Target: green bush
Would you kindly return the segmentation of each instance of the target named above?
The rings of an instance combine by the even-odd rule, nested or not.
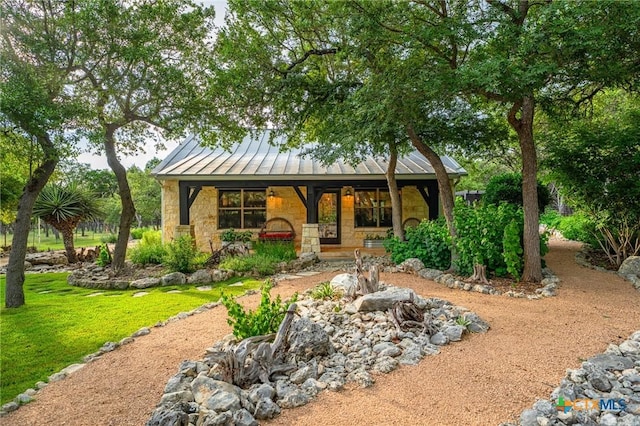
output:
[[[575,213],[574,215],[568,216],[562,218],[557,228],[565,238],[572,240],[588,243],[594,247],[598,247],[598,243],[594,236],[596,229],[596,225],[594,221],[582,213]]]
[[[222,296],[222,303],[227,309],[229,317],[226,322],[233,328],[233,335],[242,340],[249,337],[271,334],[277,331],[285,315],[289,305],[297,300],[297,293],[289,300],[282,302],[279,294],[273,302],[269,294],[273,284],[267,281],[263,285],[261,289],[261,301],[256,311],[246,311],[239,303],[229,296],[225,295]]]
[[[185,235],[178,238],[166,245],[166,254],[163,259],[163,263],[169,271],[174,272],[190,273],[202,267],[207,258],[207,255],[199,253],[195,246],[193,239],[189,236]]]
[[[473,206],[467,206],[462,199],[457,199],[455,209],[455,224],[457,233],[456,248],[458,257],[456,263],[458,270],[461,274],[468,275],[472,273],[474,264],[482,264],[486,266],[488,271],[492,271],[498,276],[503,276],[507,274],[507,267],[503,254],[503,248],[504,230],[512,220],[516,220],[521,228],[523,221],[522,210],[514,204],[503,203],[499,205],[485,204]]]
[[[107,245],[106,244],[100,246],[100,251],[96,260],[96,264],[102,267],[106,266],[110,264],[112,259],[111,258]]]
[[[504,229],[503,238],[503,256],[506,266],[507,272],[517,281],[519,281],[523,270],[524,261],[523,256],[522,238],[521,237],[523,233],[522,223],[515,218],[514,217]]]
[[[254,254],[256,255],[242,256],[232,256],[224,258],[220,263],[219,267],[222,269],[232,270],[241,273],[254,272],[261,276],[265,276],[272,275],[276,272],[276,268],[279,261],[267,256]]]
[[[295,260],[297,256],[293,242],[275,241],[268,241],[266,242],[256,242],[254,245],[254,250],[256,255],[270,257],[278,262]]]
[[[104,243],[117,243],[118,236],[116,235],[118,234],[109,234],[102,237],[101,238],[101,242]]]
[[[451,239],[446,224],[442,218],[435,221],[423,220],[418,226],[411,228],[407,228],[405,232],[405,241],[401,241],[396,237],[387,238],[383,243],[386,251],[391,254],[391,258],[394,263],[399,264],[405,260],[411,258],[417,258],[421,260],[426,267],[445,270],[450,266],[451,254]]]
[[[161,241],[161,231],[147,231],[142,234],[140,242],[130,250],[130,258],[133,263],[141,265],[154,264],[162,264],[165,256],[167,253]]]
[[[144,233],[150,231],[151,231],[151,229],[147,227],[144,227],[140,228],[135,228],[131,229],[130,233],[132,239],[138,240],[142,239]]]
[[[341,291],[334,289],[329,280],[319,284],[311,290],[311,297],[316,300],[334,300],[338,299],[343,296]]]
[[[545,225],[549,228],[557,229],[563,217],[559,212],[551,208],[547,208],[540,216],[539,223]]]
[[[483,204],[488,204],[499,205],[502,201],[522,207],[523,203],[522,192],[522,175],[519,173],[505,173],[492,177],[487,185],[485,193],[482,198]],[[550,193],[547,187],[542,185],[538,180],[537,185],[539,211],[543,211],[546,205],[550,204],[551,198]]]
[[[241,242],[246,243],[250,241],[253,235],[251,231],[235,231],[233,227],[222,232],[220,236],[221,241],[228,242]]]

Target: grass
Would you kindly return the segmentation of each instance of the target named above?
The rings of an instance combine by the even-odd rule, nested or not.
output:
[[[195,285],[176,286],[146,289],[149,294],[143,297],[131,297],[137,290],[126,290],[120,291],[87,289],[69,286],[66,281],[68,273],[49,273],[45,274],[27,274],[24,287],[26,304],[18,309],[0,309],[0,405],[11,401],[15,396],[71,364],[81,362],[85,355],[95,352],[107,341],[118,341],[145,326],[151,326],[181,312],[188,311],[212,301],[219,301],[222,289],[227,295],[237,295],[262,284],[258,281],[238,278],[211,285],[212,289],[208,291],[198,291]],[[0,303],[5,304],[5,276],[0,278]],[[228,283],[243,281],[243,286],[228,287]],[[99,291],[105,293],[99,296],[86,297]],[[182,290],[177,294],[166,294],[171,290]]]
[[[34,246],[40,251],[53,250],[64,250],[64,245],[61,235],[57,240],[51,231],[48,237],[45,236],[44,232],[41,232],[40,237],[37,236],[36,231],[32,230],[29,235],[28,244],[29,247]],[[80,232],[74,235],[74,244],[77,250],[82,247],[90,248],[94,248],[98,245],[103,244],[103,239],[113,235],[108,233],[94,233],[86,230],[84,238]],[[7,245],[11,245],[12,238],[12,234],[7,234]],[[1,245],[4,245],[4,235],[0,235]]]

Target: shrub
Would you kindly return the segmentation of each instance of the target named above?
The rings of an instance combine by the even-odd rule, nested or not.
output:
[[[154,264],[162,264],[164,258],[167,253],[161,241],[161,231],[147,231],[142,234],[140,242],[130,250],[130,258],[133,263],[141,265]]]
[[[596,230],[596,226],[595,222],[585,215],[581,213],[576,213],[570,216],[563,217],[560,222],[557,229],[561,232],[564,237],[568,239],[588,243],[594,247],[598,246],[598,243],[594,236]]]
[[[503,203],[498,206],[490,204],[485,204],[473,206],[468,206],[460,199],[456,202],[455,211],[455,224],[457,233],[456,248],[458,257],[456,263],[459,273],[466,275],[471,275],[474,264],[481,264],[486,266],[488,271],[493,271],[498,276],[504,276],[507,272],[507,267],[503,255],[503,246],[504,230],[514,218],[522,228],[523,220],[522,210],[513,204]]]
[[[193,240],[190,236],[186,235],[177,238],[172,242],[166,245],[166,254],[163,259],[163,262],[169,271],[174,272],[190,273],[201,267],[207,259],[206,255],[198,253]]]
[[[263,255],[259,255],[244,256],[232,256],[224,258],[220,263],[219,268],[224,269],[231,270],[242,273],[249,272],[254,272],[261,276],[273,275],[276,271],[277,261],[272,258]]]
[[[261,301],[256,311],[246,311],[239,303],[229,296],[225,295],[222,296],[222,304],[226,307],[229,316],[227,322],[233,329],[233,335],[240,339],[244,339],[249,337],[269,334],[277,332],[278,328],[284,317],[289,304],[297,301],[297,293],[289,300],[282,302],[279,294],[273,302],[269,294],[273,284],[267,281],[263,285],[261,289]]]
[[[297,256],[293,242],[273,241],[269,241],[267,242],[256,242],[254,245],[254,250],[256,255],[269,257],[278,262],[295,260]]]
[[[492,177],[487,185],[485,193],[482,199],[484,204],[488,204],[499,205],[502,201],[522,207],[523,203],[522,194],[522,175],[519,173],[505,173]],[[543,185],[538,181],[537,186],[539,211],[543,211],[546,205],[550,203],[551,198],[550,193],[547,187]]]
[[[106,266],[110,264],[112,260],[110,253],[106,244],[100,246],[100,251],[96,260],[96,264],[97,264],[102,267]]]
[[[342,297],[342,292],[334,289],[329,281],[325,281],[312,289],[311,293],[311,297],[316,300],[335,300]]]
[[[140,228],[135,228],[131,229],[130,233],[132,239],[138,240],[142,239],[144,233],[147,232],[151,231],[151,229],[147,227],[144,227]]]
[[[563,217],[559,212],[551,208],[547,208],[540,216],[539,223],[545,225],[549,228],[557,229],[561,222]]]
[[[418,226],[411,228],[407,228],[405,232],[405,241],[401,241],[396,237],[387,238],[384,242],[384,246],[386,251],[391,254],[391,258],[394,263],[399,264],[405,260],[411,258],[417,258],[421,260],[427,268],[446,269],[449,267],[451,258],[451,239],[446,224],[442,218],[435,221],[423,220]]]
[[[522,238],[523,230],[519,221],[514,217],[504,229],[503,238],[503,256],[506,266],[507,272],[517,281],[519,281],[523,270],[523,263],[524,265],[523,255]]]
[[[101,237],[101,242],[104,243],[117,243],[118,236],[116,235],[118,234],[109,234]]]
[[[221,241],[228,242],[241,242],[246,243],[250,241],[253,235],[251,231],[235,231],[232,227],[222,232],[220,236]]]

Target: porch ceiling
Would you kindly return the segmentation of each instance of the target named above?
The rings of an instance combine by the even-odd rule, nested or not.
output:
[[[270,131],[265,131],[254,137],[248,136],[240,143],[233,146],[230,151],[219,148],[214,149],[200,146],[198,136],[191,135],[175,149],[152,171],[158,179],[177,178],[184,180],[249,180],[272,181],[297,179],[314,180],[357,180],[383,179],[388,163],[386,159],[369,157],[354,167],[342,161],[338,161],[326,167],[302,153],[303,149],[297,148],[281,152],[278,147],[269,143]],[[435,173],[428,159],[415,151],[398,159],[396,173],[397,179],[434,179]],[[447,156],[442,156],[443,163],[451,177],[466,175],[466,171],[454,160]],[[275,140],[276,146],[285,143],[284,138]]]

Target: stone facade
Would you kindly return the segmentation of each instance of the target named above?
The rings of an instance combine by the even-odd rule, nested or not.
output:
[[[210,251],[209,240],[213,243],[214,249],[221,246],[220,235],[222,231],[217,229],[218,217],[217,208],[218,190],[213,187],[203,187],[190,209],[190,225],[192,225],[198,248],[206,252]],[[302,241],[302,225],[306,223],[306,208],[292,187],[275,186],[267,188],[267,195],[273,190],[274,196],[267,196],[267,219],[279,217],[287,219],[293,226],[296,232],[295,243],[298,248]],[[345,247],[361,247],[366,235],[386,235],[387,228],[370,227],[354,228],[354,196],[347,196],[343,189],[341,203],[341,245]],[[162,211],[163,223],[162,228],[164,241],[170,241],[179,233],[185,233],[185,229],[179,227],[179,189],[177,180],[162,180]],[[428,218],[428,207],[415,186],[402,187],[402,201],[403,221],[410,218],[423,219]],[[256,238],[260,229],[250,229]],[[306,196],[306,188],[300,187],[301,192]]]

